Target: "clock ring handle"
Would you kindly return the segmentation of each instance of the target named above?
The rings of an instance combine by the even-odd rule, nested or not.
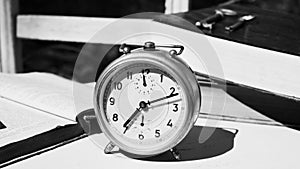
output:
[[[184,46],[180,45],[155,45],[155,43],[150,41],[147,42],[146,41],[144,45],[128,44],[125,43],[121,44],[120,49],[119,47],[119,52],[121,52],[125,54],[130,53],[131,49],[142,48],[144,48],[144,50],[152,50],[156,48],[156,47],[165,48],[176,48],[180,50],[178,52],[174,50],[172,50],[173,52],[173,54],[178,55],[182,54],[183,50],[184,50]]]

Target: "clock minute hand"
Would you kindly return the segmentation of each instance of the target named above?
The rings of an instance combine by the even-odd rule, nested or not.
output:
[[[175,94],[171,94],[167,96],[163,97],[150,101],[147,102],[148,105],[150,105],[157,102],[170,98],[178,95],[180,93],[173,93]]]
[[[152,106],[149,107],[149,109],[153,109],[158,107],[170,104],[178,102],[179,102],[183,99],[179,99],[169,102],[159,104]]]

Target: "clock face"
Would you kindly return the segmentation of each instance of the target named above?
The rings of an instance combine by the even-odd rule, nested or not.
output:
[[[140,63],[134,63],[124,67],[113,69],[107,79],[104,79],[108,82],[103,87],[104,93],[101,98],[103,111],[102,115],[106,126],[108,135],[112,141],[117,143],[120,147],[125,149],[130,152],[138,152],[141,154],[151,154],[151,152],[156,152],[167,147],[179,139],[181,130],[186,124],[188,114],[186,94],[182,87],[176,79],[166,71],[162,70],[162,68],[150,64]]]

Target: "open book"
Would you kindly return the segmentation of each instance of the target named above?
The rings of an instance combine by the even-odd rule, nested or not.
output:
[[[62,78],[58,76],[46,73],[30,73],[26,74],[0,74],[0,121],[7,127],[0,130],[0,147],[10,143],[22,140],[55,128],[58,126],[62,126],[76,123],[75,119],[77,114],[81,111],[92,108],[93,106],[92,101],[93,87],[83,84],[78,83]],[[76,88],[76,92],[82,92],[82,97],[79,104],[74,104],[73,88]]]

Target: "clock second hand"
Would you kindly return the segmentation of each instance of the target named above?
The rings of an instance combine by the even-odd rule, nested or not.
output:
[[[144,74],[143,75],[143,86],[146,87],[147,87],[146,78]]]

